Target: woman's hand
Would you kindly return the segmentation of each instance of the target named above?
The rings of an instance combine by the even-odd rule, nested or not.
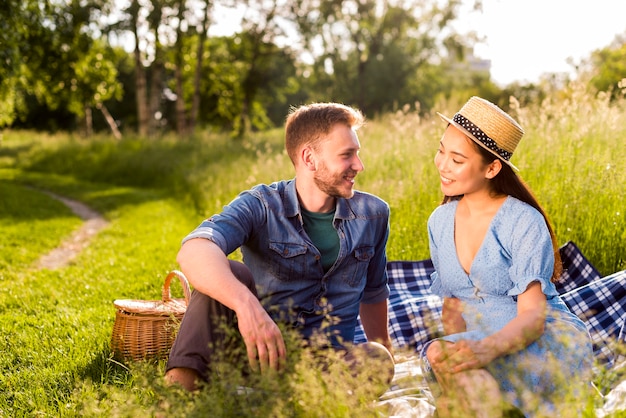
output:
[[[468,340],[460,340],[456,343],[442,342],[440,349],[435,351],[430,359],[431,366],[437,373],[456,373],[467,370],[483,368],[497,357],[497,353],[483,340],[478,341]]]
[[[455,373],[467,370],[483,368],[493,361],[498,356],[496,351],[484,340],[475,341],[471,340],[460,340],[453,345],[453,349],[447,357],[447,367],[450,373]]]
[[[460,340],[455,343],[448,343],[443,346],[437,360],[440,364],[441,372],[456,373],[465,370],[483,368],[497,358],[517,351],[524,348],[536,340],[543,333],[547,308],[546,298],[541,289],[541,285],[537,282],[531,282],[525,292],[518,296],[518,303],[517,316],[499,331],[481,340],[476,341],[470,340]]]

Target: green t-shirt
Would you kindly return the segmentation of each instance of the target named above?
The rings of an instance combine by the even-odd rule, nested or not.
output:
[[[339,251],[340,244],[337,232],[333,225],[335,211],[323,213],[310,212],[301,207],[302,216],[305,230],[315,246],[320,252],[322,265],[325,272],[329,270],[336,261]]]

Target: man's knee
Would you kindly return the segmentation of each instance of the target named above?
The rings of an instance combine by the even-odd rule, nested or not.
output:
[[[198,381],[200,380],[199,374],[195,370],[188,368],[181,368],[173,368],[167,371],[165,375],[165,380],[168,385],[172,385],[177,384],[189,391],[193,391],[197,390]]]
[[[432,363],[434,359],[438,358],[441,353],[443,349],[441,341],[435,340],[437,341],[432,341],[428,346],[425,354],[428,361]]]

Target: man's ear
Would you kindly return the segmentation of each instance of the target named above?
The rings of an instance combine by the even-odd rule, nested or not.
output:
[[[315,171],[317,167],[315,155],[313,149],[309,146],[307,146],[302,148],[300,153],[300,157],[302,164],[310,170]]]
[[[502,167],[502,162],[498,159],[494,159],[489,165],[486,173],[485,176],[488,179],[492,179],[501,171]]]

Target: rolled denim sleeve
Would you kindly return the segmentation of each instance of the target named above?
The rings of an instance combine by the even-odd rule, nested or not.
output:
[[[195,238],[202,238],[210,240],[219,246],[226,255],[230,254],[244,244],[254,232],[255,228],[265,224],[266,220],[266,212],[261,201],[253,191],[244,191],[237,196],[234,200],[224,207],[222,212],[214,215],[204,221],[194,230],[183,239],[182,243]]]

